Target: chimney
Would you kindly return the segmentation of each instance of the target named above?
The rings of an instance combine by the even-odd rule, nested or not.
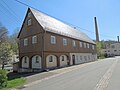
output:
[[[96,38],[96,42],[99,42],[99,35],[98,30],[97,21],[96,17],[94,17],[95,25]]]
[[[117,36],[118,41],[119,43],[119,36]]]

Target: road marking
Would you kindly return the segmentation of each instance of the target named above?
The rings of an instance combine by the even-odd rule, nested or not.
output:
[[[113,72],[116,65],[118,61],[118,60],[119,59],[115,60],[111,67],[110,67],[100,80],[93,90],[105,90],[106,89],[108,85]]]
[[[72,68],[70,68],[67,70],[61,73],[53,75],[54,76],[51,76],[44,78],[43,79],[32,82],[25,85],[24,86],[24,87],[28,87],[32,85],[37,84],[43,81],[48,80],[50,79],[61,75],[75,70],[78,69],[82,68],[88,65],[95,63],[96,62],[93,62],[89,63],[81,64],[81,66],[77,66]]]

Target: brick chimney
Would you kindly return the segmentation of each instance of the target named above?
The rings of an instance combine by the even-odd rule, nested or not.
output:
[[[118,41],[119,43],[119,36],[117,36]]]
[[[96,42],[99,42],[99,35],[98,30],[97,21],[96,17],[94,17],[95,25],[96,38]]]

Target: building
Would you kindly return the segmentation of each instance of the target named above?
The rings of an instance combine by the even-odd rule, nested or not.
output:
[[[33,9],[30,8],[29,7],[25,18],[18,36],[19,40],[19,47],[20,71],[25,72],[30,72],[34,70],[43,70],[48,68],[50,69],[51,68],[62,67],[72,65],[88,62],[96,60],[96,45],[87,35],[82,32],[63,23],[45,14]]]
[[[111,44],[109,48],[101,50],[104,52],[102,53],[105,53],[109,56],[119,56],[120,54],[120,43],[119,42]]]

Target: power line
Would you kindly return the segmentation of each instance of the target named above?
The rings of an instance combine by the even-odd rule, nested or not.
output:
[[[1,0],[8,7],[8,11],[11,12],[12,15],[14,15],[19,22],[21,21],[18,19],[18,17],[15,12],[11,9],[11,7],[9,7],[9,5],[4,0]],[[11,10],[9,11],[9,9]],[[12,13],[13,13],[13,14]]]
[[[15,20],[16,22],[20,22],[14,13],[9,10],[10,9],[6,4],[7,8],[1,3],[2,7],[5,9],[5,11],[7,11],[7,13],[9,13],[10,14],[10,16],[14,16],[15,18],[12,17],[13,20]],[[4,4],[6,3],[3,2]],[[16,18],[16,19],[15,19]]]
[[[76,25],[66,22],[55,17],[47,14],[48,13],[45,13],[37,9],[36,8],[29,5],[18,0],[14,0],[17,2],[25,6],[32,8],[45,14],[56,19],[65,23],[73,27],[74,28],[80,29],[86,31],[90,33],[94,33],[95,35],[95,32],[94,31],[90,31],[86,29],[80,27]],[[110,36],[99,33],[101,34],[98,34],[104,37],[114,38],[112,37],[114,36]]]
[[[11,23],[13,23],[11,19],[14,19],[10,17],[5,11],[4,9],[4,11],[0,9],[1,12],[9,18]],[[0,6],[2,6],[1,4]]]

